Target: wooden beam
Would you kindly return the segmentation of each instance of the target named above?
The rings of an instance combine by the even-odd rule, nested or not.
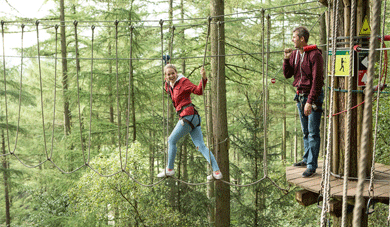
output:
[[[333,216],[337,217],[341,217],[342,213],[342,202],[338,200],[331,200],[329,203],[329,213]]]
[[[317,203],[318,198],[319,194],[306,190],[302,189],[304,190],[300,190],[295,193],[295,198],[299,204],[303,205],[304,206],[308,206]]]

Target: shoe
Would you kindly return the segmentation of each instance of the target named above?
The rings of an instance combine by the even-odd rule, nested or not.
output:
[[[316,170],[312,170],[309,168],[308,168],[303,172],[302,176],[305,178],[308,178],[313,176],[314,175],[315,175]]]
[[[169,170],[167,167],[166,169],[162,171],[162,172],[157,175],[158,178],[162,178],[166,177],[173,176],[175,172],[172,168],[172,170]]]
[[[217,173],[215,172],[217,171],[213,171],[212,175],[208,175],[207,178],[208,181],[211,181],[213,178],[218,180],[221,179],[223,178],[221,177],[223,177],[221,172]]]
[[[298,167],[302,166],[306,166],[307,164],[303,161],[299,161],[301,162],[294,163],[293,166]]]

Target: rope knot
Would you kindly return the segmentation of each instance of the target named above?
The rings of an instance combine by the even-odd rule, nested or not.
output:
[[[21,24],[21,28],[24,29],[25,25],[26,24]]]
[[[57,29],[58,31],[59,26],[57,23],[55,26],[56,31]]]
[[[91,28],[93,31],[95,29],[95,25],[92,25]]]
[[[37,25],[35,26],[38,26],[40,22],[38,21],[40,20],[36,20],[35,24]]]
[[[76,20],[73,22],[74,26],[77,26],[78,25],[78,21]]]
[[[119,23],[118,19],[117,21],[116,19],[114,23],[115,25],[116,27]]]
[[[1,20],[1,24],[2,26],[6,23],[5,22],[4,20]]]
[[[161,27],[163,25],[164,21],[165,20],[160,19],[159,23]]]

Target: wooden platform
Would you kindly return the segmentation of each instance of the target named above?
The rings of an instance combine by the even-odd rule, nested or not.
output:
[[[322,168],[323,162],[318,161],[319,166],[314,176],[309,178],[303,178],[301,174],[305,171],[305,167],[296,167],[290,166],[286,168],[286,173],[287,181],[292,184],[301,188],[315,193],[319,193],[321,188],[322,172]],[[374,194],[373,198],[377,200],[388,200],[390,191],[390,166],[385,165],[381,164],[375,164],[374,185]],[[331,189],[330,193],[331,197],[336,198],[342,198],[343,194],[343,179],[331,176],[330,183]],[[347,196],[350,198],[354,198],[356,193],[357,187],[357,180],[348,180],[348,191]],[[366,180],[364,187],[364,197],[369,198],[368,189],[370,181]]]

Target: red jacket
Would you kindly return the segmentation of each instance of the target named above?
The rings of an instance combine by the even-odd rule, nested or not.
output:
[[[173,104],[177,112],[181,110],[183,106],[185,106],[191,104],[191,96],[190,98],[191,93],[197,94],[198,95],[202,95],[203,93],[202,85],[202,81],[206,86],[207,80],[201,80],[198,86],[194,85],[190,80],[182,75],[178,75],[178,78],[173,86],[173,87],[167,84],[169,83],[165,83],[165,88],[166,92],[170,94],[172,99]],[[193,106],[191,106],[186,108],[180,113],[180,117],[196,114]]]
[[[314,50],[304,52],[304,56],[301,64],[301,56],[298,50],[294,50],[291,55],[289,59],[285,59],[283,63],[283,72],[286,79],[291,78],[293,75],[294,77],[293,87],[297,87],[297,93],[303,93],[309,96],[307,102],[311,104],[318,98],[322,90],[322,86],[324,85],[324,64],[321,51],[322,50],[316,49]]]

